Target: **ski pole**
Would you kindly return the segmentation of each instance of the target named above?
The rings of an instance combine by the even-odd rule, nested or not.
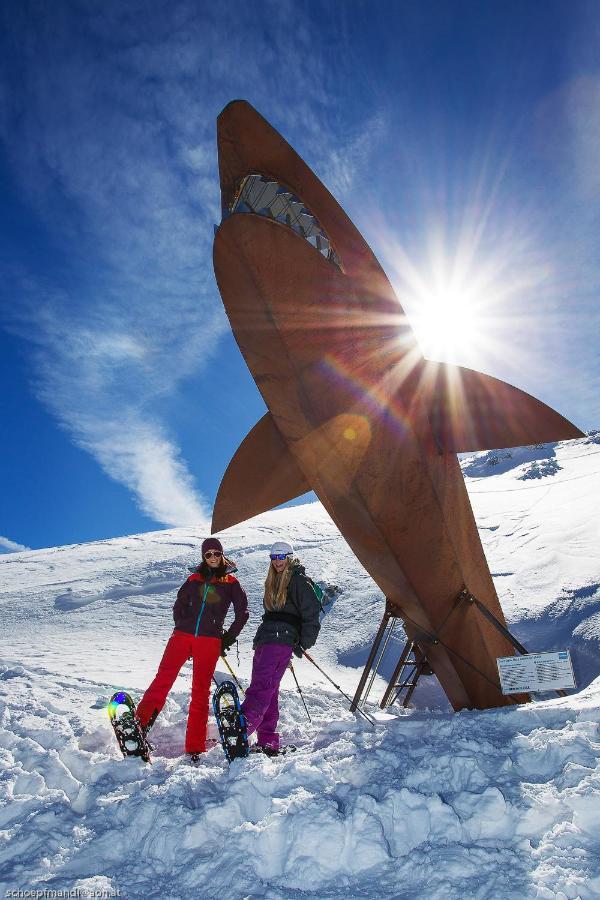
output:
[[[221,659],[224,663],[232,676],[236,684],[240,689],[244,693],[243,689],[232,668],[228,662],[224,654],[221,654]]]
[[[302,648],[303,654],[327,679],[346,699],[352,703],[351,699],[323,670],[308,653],[304,648]],[[359,713],[374,727],[376,727],[376,723],[372,718],[359,708],[357,707],[355,711]]]
[[[309,722],[313,723],[312,722],[305,700],[296,675],[291,661],[290,660],[289,667],[292,674],[303,703]]]

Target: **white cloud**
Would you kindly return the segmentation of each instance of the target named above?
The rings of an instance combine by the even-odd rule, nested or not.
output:
[[[92,417],[80,417],[76,438],[80,445],[90,450],[110,477],[122,483],[134,491],[143,512],[154,519],[171,526],[192,524],[208,528],[209,515],[204,503],[195,490],[192,478],[178,454],[176,446],[169,440],[161,426],[139,418],[138,414],[134,412],[116,421],[105,421],[95,422]],[[72,418],[70,427],[77,426]]]
[[[0,554],[17,552],[30,550],[31,548],[28,547],[15,542],[3,536],[0,536]]]

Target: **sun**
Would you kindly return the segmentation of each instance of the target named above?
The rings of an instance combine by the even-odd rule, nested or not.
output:
[[[444,253],[440,247],[419,265],[412,264],[404,254],[394,270],[400,275],[399,298],[409,317],[422,353],[427,359],[477,368],[497,354],[506,354],[510,349],[500,343],[501,322],[514,282],[506,281],[504,260],[495,258],[476,259],[474,252],[459,251],[453,254]]]
[[[423,292],[412,318],[416,335],[423,353],[427,358],[441,361],[454,362],[480,343],[483,336],[481,318],[479,314],[480,304],[465,285],[449,285],[435,287]]]
[[[497,338],[499,333],[497,325],[515,284],[514,278],[506,279],[506,264],[504,256],[476,255],[476,241],[463,237],[456,241],[456,246],[448,246],[442,235],[434,235],[420,253],[413,257],[392,237],[384,236],[385,256],[399,301],[409,320],[423,355],[431,360],[475,367],[499,349]]]
[[[494,242],[483,242],[484,223],[474,222],[465,224],[452,240],[441,227],[433,226],[423,245],[408,249],[389,230],[381,228],[377,236],[383,249],[386,266],[402,310],[413,330],[420,350],[426,359],[483,371],[493,370],[498,364],[525,371],[529,364],[528,346],[522,340],[523,333],[532,334],[537,326],[537,308],[530,300],[549,290],[551,269],[534,244],[532,236],[497,229]]]

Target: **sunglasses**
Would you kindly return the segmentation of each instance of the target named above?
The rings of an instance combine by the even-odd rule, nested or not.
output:
[[[290,554],[284,553],[280,554],[272,554],[271,553],[270,558],[273,562],[274,560],[281,561],[286,560]]]
[[[217,558],[222,556],[222,552],[215,550],[208,550],[204,555],[204,559],[208,559],[212,557],[217,557]]]

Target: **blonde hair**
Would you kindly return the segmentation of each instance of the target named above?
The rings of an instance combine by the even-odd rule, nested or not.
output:
[[[286,561],[286,566],[279,575],[273,566],[270,562],[268,573],[265,582],[264,602],[265,608],[269,611],[281,610],[285,604],[286,600],[287,590],[293,571],[293,566],[296,561],[289,556]]]

